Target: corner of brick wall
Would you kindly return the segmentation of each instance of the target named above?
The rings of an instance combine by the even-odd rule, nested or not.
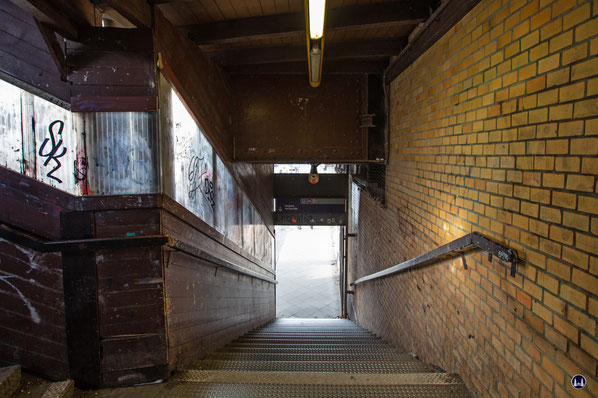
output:
[[[354,290],[359,323],[397,345],[450,372],[459,373],[473,392],[486,396],[598,396],[597,366],[598,260],[598,0],[484,0],[391,84],[391,153],[388,165],[386,207],[381,206],[365,194],[353,191],[359,198],[358,240],[349,275],[359,277],[413,257],[475,230],[519,251],[524,260],[515,279],[509,276],[506,266],[478,251],[467,254],[468,271],[464,271],[460,259],[450,260],[359,286]],[[573,390],[570,377],[581,372],[589,380],[585,390]]]

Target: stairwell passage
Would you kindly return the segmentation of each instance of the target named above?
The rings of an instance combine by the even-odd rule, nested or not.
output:
[[[190,397],[404,397],[469,397],[469,393],[459,377],[453,374],[439,373],[430,366],[415,359],[409,354],[399,352],[383,340],[348,320],[340,319],[278,319],[245,335],[201,361],[194,362],[189,369],[179,373],[169,386],[169,396],[185,398]]]

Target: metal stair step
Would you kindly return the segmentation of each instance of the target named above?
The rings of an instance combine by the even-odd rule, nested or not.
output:
[[[307,349],[327,349],[327,348],[340,350],[349,349],[352,347],[365,349],[369,348],[392,349],[392,347],[386,344],[359,345],[348,343],[321,344],[320,342],[302,342],[300,343],[278,343],[274,344],[270,343],[235,343],[226,347],[231,348],[284,348]]]
[[[0,367],[0,397],[10,397],[19,387],[21,380],[21,367],[17,365],[18,366]]]
[[[310,339],[308,338],[302,339],[246,339],[241,338],[234,341],[232,344],[270,344],[274,345],[281,344],[317,344],[323,346],[333,344],[356,345],[386,345],[387,343],[382,340],[368,340],[346,339],[339,338],[331,339]]]
[[[313,372],[366,373],[425,373],[433,371],[428,366],[421,362],[411,360],[399,362],[363,362],[305,361],[300,362],[292,361],[279,361],[275,362],[255,361],[223,360],[212,360],[208,359],[191,364],[193,368],[204,370],[252,371],[271,372]]]
[[[328,362],[363,361],[365,360],[379,362],[390,362],[416,360],[409,354],[399,354],[391,351],[386,353],[377,352],[375,353],[328,353],[315,352],[309,353],[302,352],[296,353],[241,353],[219,352],[208,355],[206,359],[219,360],[268,361],[324,361]]]
[[[191,370],[177,374],[175,381],[181,383],[170,389],[169,396],[183,398],[200,396],[205,397],[315,397],[382,397],[435,397],[440,398],[465,397],[470,396],[457,375],[442,373],[373,374],[353,373],[274,372],[236,372],[212,370]]]
[[[261,331],[253,331],[244,335],[249,336],[259,336],[264,335],[268,336],[289,335],[332,335],[355,336],[376,336],[370,332],[366,331],[339,331],[317,330],[311,330],[305,331],[293,329],[288,331],[265,330]]]
[[[457,384],[445,385],[402,385],[380,386],[365,385],[359,386],[315,385],[305,384],[301,385],[259,384],[206,383],[186,383],[175,386],[169,391],[169,398],[190,398],[194,397],[217,398],[257,398],[270,397],[303,398],[307,397],[316,398],[322,397],[329,398],[457,398],[469,397],[467,389],[462,385]]]
[[[325,347],[302,345],[281,346],[273,347],[269,346],[259,347],[249,346],[227,346],[216,351],[216,352],[231,353],[278,353],[282,354],[287,353],[294,353],[298,354],[303,353],[344,353],[359,354],[378,353],[382,354],[389,353],[398,353],[395,349],[389,346],[382,345],[370,346],[348,346],[342,345],[340,346],[332,345]]]
[[[249,341],[260,340],[270,340],[274,341],[281,340],[320,340],[324,341],[331,340],[336,340],[343,339],[341,340],[362,341],[380,341],[381,339],[375,336],[333,335],[317,335],[309,334],[301,335],[298,334],[294,335],[245,335],[236,340],[245,340]]]
[[[177,375],[169,395],[173,397],[262,397],[266,396],[297,397],[377,397],[431,397],[444,398],[469,396],[467,389],[458,376],[435,372],[432,367],[415,359],[409,354],[400,352],[379,337],[347,320],[335,319],[277,319],[269,324],[245,334],[233,342],[191,365],[190,369]]]

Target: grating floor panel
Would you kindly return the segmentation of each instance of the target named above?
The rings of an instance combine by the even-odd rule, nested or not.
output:
[[[251,353],[231,353],[224,352],[208,355],[207,359],[226,360],[263,361],[326,361],[351,362],[369,360],[367,361],[390,362],[405,361],[414,360],[410,354],[398,354],[393,351],[372,353],[356,353],[352,354],[342,353],[322,353],[317,351],[312,353],[299,352],[297,353],[265,353],[261,352]]]
[[[382,345],[378,346],[353,346],[337,345],[322,347],[315,345],[292,345],[273,347],[265,345],[255,347],[250,345],[245,346],[231,346],[218,350],[217,352],[262,353],[298,353],[353,353],[357,354],[366,353],[395,353],[396,351],[391,347]]]
[[[431,367],[415,359],[411,355],[399,352],[379,337],[347,320],[335,319],[277,319],[269,324],[246,334],[227,346],[216,351],[203,360],[193,363],[189,369],[179,373],[172,385],[169,396],[176,397],[364,397],[447,397],[468,397],[469,393],[458,376],[434,371]]]
[[[254,398],[272,397],[301,398],[310,397],[314,398],[323,397],[365,398],[405,397],[420,398],[454,398],[469,397],[467,390],[461,385],[431,385],[359,386],[295,385],[249,384],[207,383],[186,383],[173,386],[168,395],[173,398],[193,398],[197,397],[216,398]]]
[[[399,362],[382,362],[374,361],[362,362],[306,361],[302,362],[288,361],[267,362],[261,361],[216,360],[210,360],[208,359],[194,364],[198,369],[213,370],[242,371],[296,372],[331,372],[354,373],[420,373],[431,372],[430,368],[422,362],[410,360]]]

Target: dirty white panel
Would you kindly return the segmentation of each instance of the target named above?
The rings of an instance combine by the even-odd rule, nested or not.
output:
[[[77,193],[74,175],[74,166],[76,155],[77,138],[72,126],[72,116],[71,112],[39,97],[30,95],[31,101],[24,99],[23,103],[31,103],[33,110],[33,127],[35,134],[36,169],[35,173],[36,179],[52,186],[73,194]]]
[[[159,191],[159,183],[158,179],[159,167],[157,151],[157,117],[156,113],[138,112],[98,112],[82,114],[85,120],[85,135],[86,139],[85,154],[85,161],[80,154],[77,160],[79,178],[84,178],[83,171],[86,162],[88,168],[86,172],[89,185],[89,194],[106,195],[135,194],[154,193]]]
[[[216,201],[216,207],[217,229],[229,239],[238,245],[242,244],[241,234],[242,230],[241,210],[239,206],[239,191],[235,181],[231,174],[219,157],[217,157],[216,178],[217,182]]]
[[[22,172],[22,163],[23,159],[22,148],[22,131],[21,108],[21,92],[22,90],[10,84],[0,80],[0,165],[15,171]]]
[[[171,98],[171,118],[173,126],[172,140],[171,144],[174,154],[174,174],[175,195],[174,199],[211,226],[214,226],[215,200],[213,148],[197,126],[194,120],[176,94],[172,91]]]
[[[227,227],[226,222],[225,204],[226,188],[226,168],[218,155],[214,155],[216,159],[215,186],[215,229],[225,236]]]
[[[268,238],[268,234],[266,226],[262,222],[258,212],[254,208],[255,236],[255,257],[262,261],[267,262],[266,257],[267,250],[266,247],[269,243]]]
[[[242,214],[243,222],[242,228],[243,234],[243,248],[253,255],[255,252],[255,240],[254,213],[253,206],[244,192],[242,195],[242,200],[243,210]]]

